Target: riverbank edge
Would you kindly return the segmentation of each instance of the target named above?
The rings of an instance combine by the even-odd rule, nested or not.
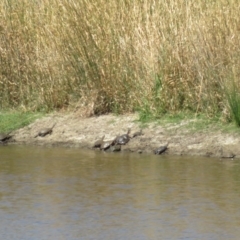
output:
[[[111,114],[85,118],[79,117],[74,114],[66,114],[54,113],[39,119],[28,125],[13,132],[13,136],[11,144],[26,145],[34,145],[50,147],[63,147],[85,149],[92,149],[93,143],[104,135],[106,141],[112,139],[118,135],[126,133],[128,128],[132,128],[130,136],[135,132],[143,128],[143,135],[131,139],[128,144],[122,146],[122,152],[129,152],[153,154],[154,149],[164,145],[169,142],[168,150],[163,154],[173,155],[196,156],[227,158],[231,159],[236,158],[240,158],[240,151],[239,146],[240,142],[239,133],[224,133],[219,130],[213,130],[208,128],[196,131],[189,130],[189,124],[193,121],[198,120],[184,120],[179,123],[170,123],[162,125],[156,122],[151,122],[144,125],[139,122],[137,114],[128,114],[117,116]],[[51,135],[33,138],[42,128],[50,128],[55,122],[56,124]]]

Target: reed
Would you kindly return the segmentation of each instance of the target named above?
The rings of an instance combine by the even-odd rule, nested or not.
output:
[[[5,108],[17,108],[21,107],[28,110],[48,110],[69,108],[81,111],[85,110],[86,115],[114,112],[122,113],[140,110],[143,114],[150,114],[157,117],[167,112],[177,112],[186,110],[198,113],[202,112],[212,115],[217,113],[224,114],[230,110],[224,87],[232,82],[233,68],[235,79],[239,79],[240,53],[240,25],[239,4],[237,0],[220,0],[216,1],[200,0],[181,1],[177,0],[164,0],[158,1],[150,0],[140,1],[136,0],[128,1],[116,0],[112,1],[96,0],[45,0],[37,1],[21,0],[11,1],[3,0],[0,4],[0,72],[0,107]]]
[[[229,85],[224,86],[225,91],[227,98],[230,111],[230,117],[228,117],[229,121],[234,121],[237,126],[240,127],[240,99],[239,86],[239,82],[233,79],[231,84]]]

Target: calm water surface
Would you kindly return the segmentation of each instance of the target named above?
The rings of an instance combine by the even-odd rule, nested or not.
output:
[[[74,149],[7,146],[0,148],[0,233],[1,239],[8,240],[106,240],[185,239],[225,239],[240,239],[240,161],[187,157],[189,158],[148,155],[104,153]]]

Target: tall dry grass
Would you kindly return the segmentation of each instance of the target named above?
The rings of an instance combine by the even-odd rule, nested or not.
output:
[[[110,112],[126,112],[139,110],[148,112],[156,116],[165,112],[187,110],[212,114],[221,113],[225,114],[229,111],[229,107],[224,88],[234,81],[239,88],[240,44],[240,5],[238,0],[220,0],[216,1],[200,0],[190,0],[186,1],[174,0],[116,0],[112,1],[98,0],[19,0],[13,1],[3,0],[0,4],[0,107],[19,107],[32,110],[48,110],[67,107],[86,109],[88,114]]]

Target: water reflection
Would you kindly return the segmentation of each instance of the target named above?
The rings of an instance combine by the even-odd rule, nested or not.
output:
[[[238,161],[211,159],[169,157],[165,156],[108,153],[101,153],[93,151],[84,151],[76,149],[68,149],[25,147],[8,146],[0,148],[1,157],[0,162],[0,234],[4,240],[13,239],[33,240],[52,239],[64,239],[68,240],[77,239],[193,239],[239,239],[240,210],[240,165]]]

